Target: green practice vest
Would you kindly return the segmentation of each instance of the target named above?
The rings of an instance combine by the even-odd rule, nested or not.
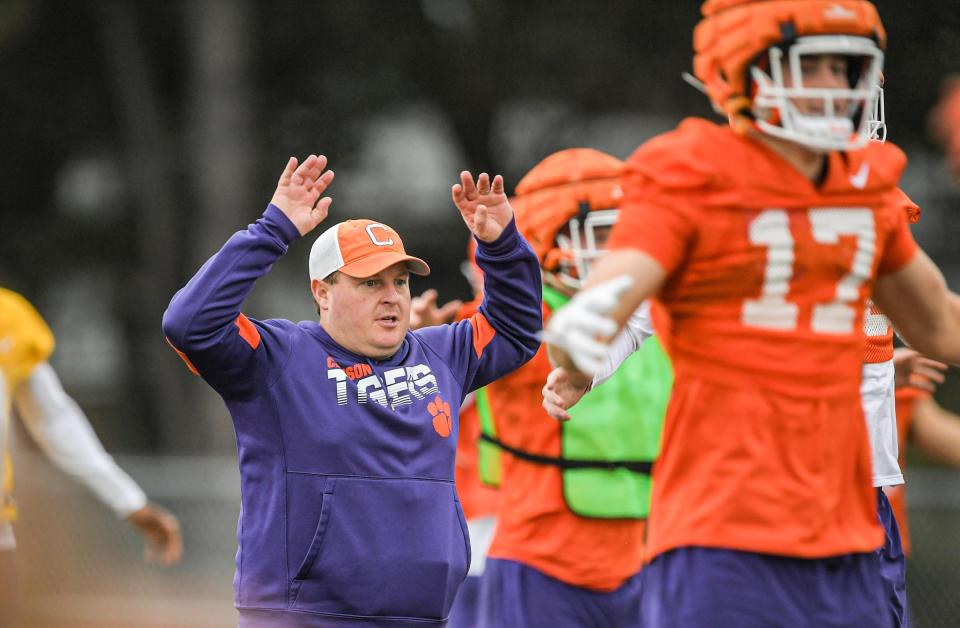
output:
[[[477,405],[482,434],[478,449],[480,475],[484,483],[499,486],[502,479],[500,457],[503,451],[534,463],[557,466],[562,469],[563,491],[567,506],[577,515],[593,518],[646,518],[649,513],[651,486],[650,469],[659,452],[662,424],[673,381],[672,367],[660,341],[653,337],[646,340],[639,350],[622,363],[614,375],[600,386],[586,394],[569,412],[572,420],[559,423],[561,434],[561,457],[541,456],[517,449],[499,440],[486,391],[477,390]],[[553,312],[569,301],[567,296],[544,286],[544,300]]]

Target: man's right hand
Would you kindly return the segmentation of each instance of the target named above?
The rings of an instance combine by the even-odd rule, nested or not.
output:
[[[328,197],[320,197],[334,178],[334,172],[326,169],[328,159],[324,156],[310,155],[300,165],[294,156],[290,158],[280,178],[271,203],[280,208],[296,227],[302,236],[310,232],[326,218],[332,199]]]
[[[542,404],[548,415],[559,421],[567,421],[571,418],[567,410],[573,406],[591,389],[592,379],[588,376],[559,367],[551,371],[542,390],[543,400]]]

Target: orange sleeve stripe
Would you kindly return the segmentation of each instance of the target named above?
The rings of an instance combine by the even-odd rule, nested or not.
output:
[[[240,336],[249,344],[251,348],[255,350],[259,346],[261,339],[260,335],[257,329],[249,319],[242,313],[236,318],[236,325],[239,331]]]
[[[167,338],[165,339],[170,346],[178,355],[183,361],[192,373],[199,376],[199,372],[195,366],[183,352],[176,348],[170,340]]]
[[[469,318],[473,331],[473,343],[476,354],[478,358],[482,357],[483,350],[492,340],[497,333],[483,314],[479,312]]]

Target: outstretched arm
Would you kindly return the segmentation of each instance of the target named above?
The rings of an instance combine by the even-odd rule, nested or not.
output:
[[[609,252],[595,264],[583,288],[567,305],[556,312],[548,324],[545,336],[551,361],[557,366],[591,375],[597,373],[606,362],[609,344],[643,300],[655,294],[668,276],[664,267],[651,256],[638,250],[623,249]]]
[[[941,272],[923,251],[918,251],[910,262],[899,270],[879,277],[874,288],[873,300],[893,322],[900,335],[912,348],[932,358],[951,364],[960,365],[960,297],[949,290]]]
[[[25,427],[41,449],[55,465],[85,485],[119,516],[125,518],[144,535],[148,542],[146,555],[149,561],[155,559],[164,564],[171,564],[179,561],[182,551],[179,523],[176,518],[157,506],[148,503],[145,495],[138,485],[121,469],[104,449],[83,412],[73,399],[64,391],[53,368],[46,362],[37,366],[30,376],[14,392],[14,402]]]
[[[926,455],[938,462],[955,467],[960,467],[960,416],[942,408],[931,396],[915,400],[913,411],[913,419],[911,423],[911,442],[915,445]]]
[[[620,333],[606,349],[602,363],[592,378],[588,375],[558,367],[551,372],[542,391],[543,399],[542,405],[550,416],[558,420],[565,421],[571,419],[567,410],[575,405],[589,390],[606,382],[632,354],[639,350],[645,340],[654,334],[648,299],[633,313]]]

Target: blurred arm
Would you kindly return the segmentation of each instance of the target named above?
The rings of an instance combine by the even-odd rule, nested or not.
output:
[[[583,289],[573,298],[569,304],[554,314],[548,326],[548,353],[553,363],[570,371],[585,372],[576,365],[571,355],[571,341],[584,344],[577,351],[593,352],[597,358],[594,374],[600,370],[611,338],[615,337],[644,300],[657,293],[666,279],[667,273],[663,266],[650,255],[634,249],[622,249],[609,252],[596,263],[589,276]],[[602,292],[615,281],[624,276],[629,279],[629,283],[614,301],[597,305],[593,303],[606,296]],[[597,319],[598,314],[614,323],[605,329],[608,333],[596,333],[597,327],[587,327]]]
[[[603,364],[593,377],[577,372],[573,372],[561,367],[556,368],[549,374],[545,385],[542,390],[543,399],[542,404],[548,415],[560,421],[571,420],[568,411],[591,389],[604,383],[616,372],[621,364],[640,348],[645,340],[653,335],[653,331],[649,300],[644,300],[641,305],[630,317],[625,326],[606,350]]]
[[[960,366],[960,297],[949,290],[941,272],[923,251],[918,251],[910,262],[897,271],[879,277],[875,286],[873,298],[882,311],[891,319],[902,338],[915,350],[932,358]]]
[[[104,449],[79,405],[64,391],[54,369],[45,362],[37,366],[29,378],[20,385],[14,393],[16,408],[27,430],[47,457],[58,467],[85,485],[103,502],[140,532],[146,538],[145,560],[170,565],[179,561],[182,554],[182,541],[178,519],[162,508],[148,502],[145,494],[132,478],[121,469]]]
[[[955,467],[960,467],[960,416],[946,410],[937,404],[933,398],[927,397],[915,401],[911,426],[911,442],[919,448],[924,454],[937,461]]]
[[[640,349],[644,341],[654,333],[650,311],[650,300],[644,300],[634,313],[630,317],[608,348],[606,367],[597,372],[593,378],[591,388],[601,385],[614,375],[621,364],[625,361],[634,353]]]
[[[147,498],[140,488],[114,461],[104,449],[79,406],[63,389],[54,369],[46,362],[36,367],[31,376],[14,391],[14,402],[25,427],[41,449],[55,465],[84,484],[120,517],[125,517],[147,505]]]

